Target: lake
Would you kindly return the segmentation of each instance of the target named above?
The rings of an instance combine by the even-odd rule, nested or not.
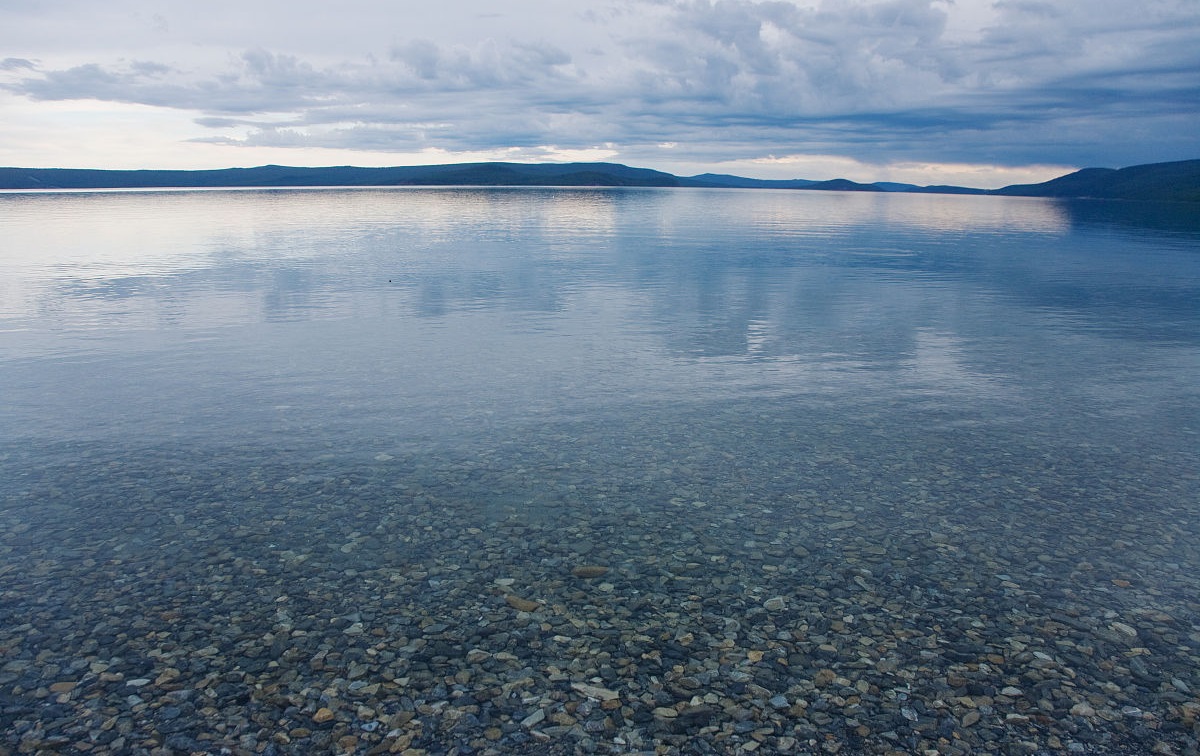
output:
[[[282,753],[891,753],[1189,753],[1200,737],[1200,212],[1193,206],[990,197],[783,191],[462,188],[0,193],[0,751]]]

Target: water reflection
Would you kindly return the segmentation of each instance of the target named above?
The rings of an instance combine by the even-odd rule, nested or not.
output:
[[[1195,239],[1200,230],[1200,208],[1190,203],[1168,203],[1086,200],[1054,200],[1056,207],[1068,217],[1073,227],[1125,232],[1141,238],[1152,234],[1159,238],[1176,240],[1182,245],[1195,249]]]
[[[1168,223],[1182,213],[1162,209],[1109,213],[1110,205],[1005,198],[741,192],[479,189],[44,194],[0,196],[6,321],[77,316],[61,325],[117,325],[157,319],[156,313],[209,325],[245,319],[338,316],[374,307],[438,318],[459,309],[497,308],[533,312],[560,312],[571,294],[586,286],[629,286],[646,296],[655,317],[693,321],[680,351],[713,354],[746,353],[745,331],[769,315],[818,326],[836,312],[838,300],[863,301],[862,285],[886,287],[891,294],[903,293],[905,280],[953,279],[1012,296],[1027,296],[1031,286],[1090,285],[1086,271],[1097,261],[1126,268],[1120,282],[1140,310],[1148,304],[1137,292],[1158,296],[1175,278],[1170,258],[1161,265],[1128,255],[1119,245],[1060,239],[1071,223],[1125,223],[1131,216],[1155,218],[1156,228],[1187,229],[1187,222]],[[1046,291],[1033,295],[1087,308],[1084,295]],[[896,271],[892,279],[865,280],[847,268]]]
[[[1068,211],[1059,204],[1039,199],[1015,198],[1010,201],[996,202],[993,196],[915,194],[907,197],[900,203],[893,203],[889,194],[878,200],[878,209],[891,225],[910,224],[927,230],[945,233],[1017,233],[1060,234],[1069,229],[1071,220]]]
[[[233,373],[271,404],[287,404],[324,378],[354,388],[347,417],[374,403],[391,411],[435,414],[446,404],[468,405],[459,418],[490,411],[515,417],[582,404],[682,396],[715,397],[749,391],[775,394],[940,396],[947,401],[1014,402],[1014,386],[1088,376],[1138,356],[1148,340],[1194,349],[1200,330],[1198,258],[1148,237],[1107,234],[1075,204],[1017,198],[732,191],[444,189],[104,193],[1,196],[3,302],[0,360],[136,353],[167,357],[145,367],[145,380],[174,384],[209,374],[212,387]],[[397,382],[399,394],[389,396],[374,375]],[[1166,225],[1179,240],[1186,224]]]

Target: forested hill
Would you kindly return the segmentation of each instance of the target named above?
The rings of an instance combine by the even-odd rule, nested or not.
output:
[[[991,193],[1012,196],[1058,197],[1079,197],[1165,201],[1200,202],[1200,160],[1181,161],[1140,165],[1120,169],[1088,168],[1039,184],[1008,186]]]
[[[992,191],[953,186],[920,186],[887,182],[864,184],[841,179],[827,181],[754,179],[715,174],[681,177],[659,171],[610,163],[574,163],[562,164],[484,163],[372,168],[347,166],[331,167],[306,167],[268,166],[211,170],[119,170],[0,168],[0,189],[215,188],[343,186],[586,186],[613,187],[685,187],[975,194],[1046,197],[1086,197],[1111,199],[1200,202],[1200,159],[1135,166],[1121,169],[1088,168],[1039,184],[1015,185]]]
[[[478,163],[376,168],[346,166],[309,168],[270,165],[258,167],[187,171],[165,170],[116,170],[0,168],[0,188],[19,189],[55,188],[210,188],[332,186],[425,186],[448,185],[521,186],[542,185],[565,186],[645,186],[668,187],[681,185],[677,177],[658,171],[601,163],[545,164]]]

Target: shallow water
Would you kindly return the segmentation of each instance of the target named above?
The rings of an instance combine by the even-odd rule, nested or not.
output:
[[[1196,749],[1200,698],[1200,496],[1200,221],[1189,207],[977,197],[755,191],[457,189],[0,193],[0,716],[10,748],[280,752],[422,748],[431,753],[821,750],[830,752]],[[617,693],[608,709],[573,682]],[[580,564],[608,567],[599,579],[572,575]],[[519,612],[507,594],[538,603]]]

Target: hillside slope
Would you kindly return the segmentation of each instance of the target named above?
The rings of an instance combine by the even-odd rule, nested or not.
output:
[[[1069,197],[1186,202],[1200,202],[1200,159],[1174,162],[1139,165],[1120,169],[1088,168],[1038,184],[1008,186],[991,193],[1006,196]]]

